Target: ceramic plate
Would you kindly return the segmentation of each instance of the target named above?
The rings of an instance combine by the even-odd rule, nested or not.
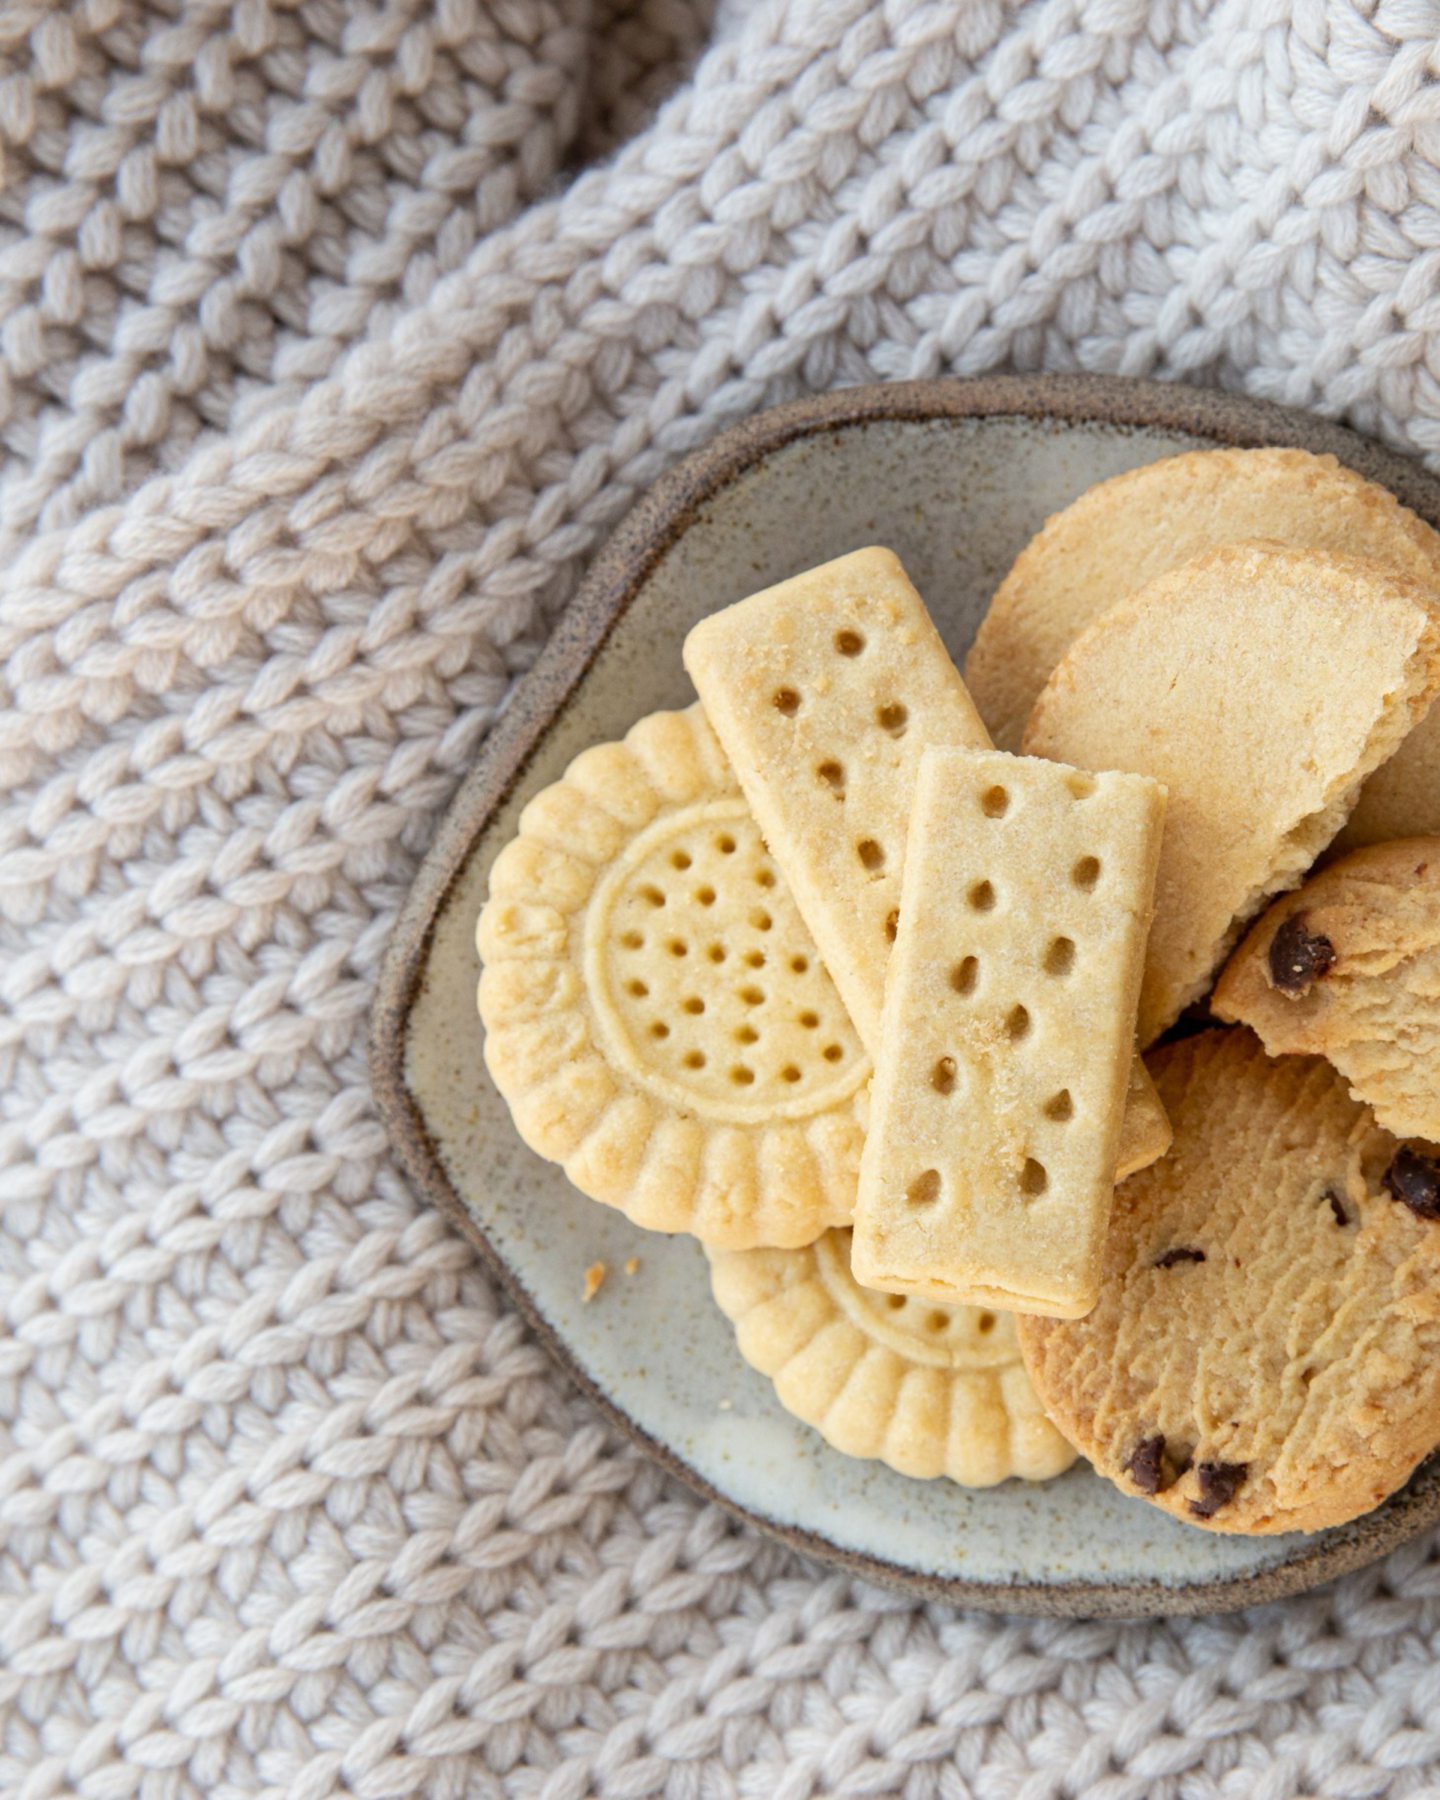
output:
[[[740,1361],[731,1328],[710,1299],[705,1258],[694,1241],[648,1235],[583,1197],[520,1142],[482,1064],[473,929],[494,855],[512,835],[521,806],[589,744],[620,737],[641,714],[694,700],[679,657],[683,637],[701,616],[805,568],[871,542],[895,549],[926,599],[957,663],[962,661],[991,592],[1042,520],[1100,479],[1195,446],[1283,443],[1332,452],[1440,524],[1440,486],[1420,469],[1337,427],[1260,403],[1170,386],[1095,378],[1036,377],[860,388],[783,407],[730,431],[657,484],[599,559],[456,800],[396,927],[377,997],[372,1047],[376,1089],[400,1155],[417,1186],[461,1220],[558,1360],[606,1412],[695,1489],[818,1557],[930,1595],[1010,1611],[1129,1616],[1229,1609],[1299,1590],[1375,1558],[1440,1516],[1440,1458],[1369,1518],[1311,1538],[1230,1539],[1187,1528],[1078,1467],[1050,1484],[969,1491],[842,1457],[779,1407],[770,1384]],[[582,1304],[584,1270],[601,1259],[613,1272],[597,1300]]]

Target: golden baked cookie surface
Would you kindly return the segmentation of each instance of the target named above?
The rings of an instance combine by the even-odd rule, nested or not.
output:
[[[851,1215],[861,1139],[859,1109],[871,1066],[699,708],[642,720],[622,742],[587,751],[522,813],[518,837],[497,857],[476,937],[484,966],[479,991],[487,1064],[527,1144],[563,1166],[576,1187],[648,1226],[734,1246],[804,1243]]]
[[[1340,465],[1335,458],[1288,448],[1201,450],[1163,459],[1097,484],[1052,518],[1021,553],[995,596],[965,665],[966,683],[999,748],[1017,749],[1034,700],[1070,644],[1093,619],[1145,583],[1222,544],[1261,538],[1295,548],[1370,557],[1440,591],[1440,536],[1385,490]],[[1437,721],[1426,767],[1440,778],[1440,725]]]
[[[1070,647],[1036,702],[1024,736],[1026,752],[1096,770],[1117,769],[1152,776],[1168,787],[1166,821],[1140,1007],[1139,1039],[1147,1045],[1202,993],[1242,928],[1269,896],[1295,886],[1346,819],[1366,775],[1395,752],[1440,689],[1440,615],[1419,583],[1356,559],[1257,544],[1226,545],[1152,582],[1096,619]]]
[[[1218,1016],[1248,1024],[1273,1054],[1323,1055],[1344,1075],[1355,1098],[1371,1104],[1380,1124],[1398,1135],[1440,1140],[1440,838],[1410,838],[1362,849],[1331,865],[1265,912],[1238,948],[1218,983],[1211,1007]]]
[[[1426,1215],[1425,1157],[1380,1129],[1323,1060],[1289,1057],[1272,1062],[1249,1031],[1208,1031],[1154,1052],[1149,1061],[1176,1133],[1170,1156],[1124,1183],[1117,1193],[1100,1302],[1082,1321],[1021,1319],[1018,1329],[1027,1367],[1048,1411],[1070,1440],[1114,1483],[1184,1520],[1213,1530],[1262,1534],[1327,1527],[1360,1515],[1394,1491],[1440,1440],[1440,1223]]]
[[[928,744],[989,747],[984,727],[917,591],[892,551],[871,547],[816,568],[703,619],[686,640],[684,661],[770,845],[775,852],[868,1050],[875,1055],[889,947],[894,940],[910,811],[922,750]]]
[[[944,1475],[965,1486],[987,1486],[1013,1475],[1039,1481],[1060,1473],[1074,1461],[1074,1452],[1043,1414],[1020,1360],[1013,1317],[1001,1312],[870,1292],[858,1286],[850,1270],[850,1232],[837,1229],[800,1250],[709,1251],[714,1298],[736,1326],[738,1345],[747,1362],[774,1381],[781,1404],[845,1454],[882,1460],[903,1474],[924,1478]]]
[[[956,748],[925,751],[910,828],[899,930],[887,975],[885,1008],[854,1222],[854,1268],[860,1280],[877,1289],[1062,1316],[1082,1315],[1094,1301],[1134,1059],[1135,1019],[1163,820],[1163,794],[1155,783],[1132,775],[1083,773],[1055,763]]]
[[[743,800],[738,795],[668,812],[635,838],[598,883],[585,916],[583,971],[596,1018],[612,1063],[654,1096],[707,1119],[736,1124],[809,1116],[853,1095],[863,1057],[852,1027]]]

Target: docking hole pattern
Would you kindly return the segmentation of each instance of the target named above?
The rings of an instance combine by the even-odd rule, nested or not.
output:
[[[863,1090],[870,1066],[841,1001],[699,708],[643,720],[624,741],[583,753],[562,781],[536,795],[523,812],[519,837],[497,856],[477,934],[483,967],[480,994],[487,1066],[531,1147],[561,1163],[575,1186],[659,1230],[692,1230],[712,1245],[799,1244],[850,1214],[858,1168]]]
[[[1061,934],[1050,937],[1037,959],[1042,976],[1056,980],[1069,976],[1076,963],[1077,945],[1071,937]],[[1016,813],[1016,795],[1002,783],[990,782],[973,797],[982,821],[1002,825]],[[1021,1055],[1034,1023],[1029,1005],[1016,998],[999,1018],[999,1029],[1012,1053]],[[982,965],[979,955],[971,953],[952,964],[947,986],[964,1000],[974,1001],[982,990]],[[1040,1157],[1027,1154],[1015,1176],[1018,1198],[1027,1204],[1041,1197],[1049,1188],[1049,1173]],[[964,1090],[963,1060],[947,1052],[938,1057],[931,1070],[930,1085],[937,1095],[945,1099]],[[935,1169],[926,1169],[909,1180],[905,1197],[912,1207],[931,1207],[942,1197],[943,1179]],[[972,879],[963,896],[970,912],[992,914],[1000,903],[1000,891],[989,877]],[[1095,891],[1102,872],[1101,859],[1086,853],[1073,862],[1069,879],[1083,895]],[[1046,1100],[1040,1111],[1050,1124],[1067,1125],[1076,1114],[1070,1089],[1063,1087]],[[1074,771],[1066,779],[1066,788],[1075,802],[1082,802],[1095,794],[1097,783],[1090,775]],[[1034,1001],[1039,1004],[1043,991],[1037,987]],[[957,1039],[962,1035],[961,1022],[957,1015]]]

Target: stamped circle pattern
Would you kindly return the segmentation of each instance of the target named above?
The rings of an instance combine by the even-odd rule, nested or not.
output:
[[[575,1187],[653,1230],[691,1232],[708,1244],[737,1248],[802,1245],[851,1218],[871,1066],[699,706],[644,718],[620,742],[594,746],[525,807],[518,834],[495,859],[477,930],[486,1064],[526,1144],[563,1167]]]
[[[640,1083],[709,1117],[731,1121],[811,1114],[853,1090],[869,1067],[847,1014],[742,799],[706,803],[665,817],[639,836],[602,883],[586,915],[587,965],[594,970],[593,999],[617,1055]]]
[[[780,1403],[846,1455],[881,1460],[902,1474],[925,1478],[943,1475],[964,1486],[988,1486],[1013,1476],[1042,1481],[1060,1473],[1075,1460],[1075,1452],[1045,1416],[1024,1369],[1012,1316],[964,1306],[945,1306],[862,1290],[850,1273],[850,1231],[835,1230],[800,1250],[709,1251],[713,1294],[736,1329],[738,1346],[747,1363],[772,1380]]]
[[[948,1370],[1000,1370],[1020,1364],[1021,1357],[1013,1314],[970,1306],[939,1303],[919,1296],[880,1293],[860,1286],[851,1272],[848,1231],[834,1231],[816,1243],[815,1253],[818,1277],[838,1308],[865,1336],[915,1364]]]

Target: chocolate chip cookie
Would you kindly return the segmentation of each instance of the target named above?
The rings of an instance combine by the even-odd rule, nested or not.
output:
[[[1253,927],[1227,965],[1211,1002],[1217,1017],[1249,1024],[1272,1054],[1324,1055],[1346,1077],[1354,1097],[1372,1105],[1378,1122],[1398,1135],[1440,1139],[1440,838],[1410,838],[1366,848],[1341,859],[1272,906]]]
[[[1440,1169],[1429,1145],[1396,1141],[1352,1098],[1330,1064],[1315,1058],[1270,1059],[1250,1031],[1208,1031],[1156,1051],[1147,1060],[1174,1126],[1171,1155],[1125,1182],[1117,1192],[1099,1305],[1083,1320],[1021,1318],[1017,1325],[1026,1366],[1048,1415],[1114,1485],[1191,1524],[1222,1532],[1257,1534],[1318,1530],[1357,1517],[1397,1490],[1440,1440]]]

